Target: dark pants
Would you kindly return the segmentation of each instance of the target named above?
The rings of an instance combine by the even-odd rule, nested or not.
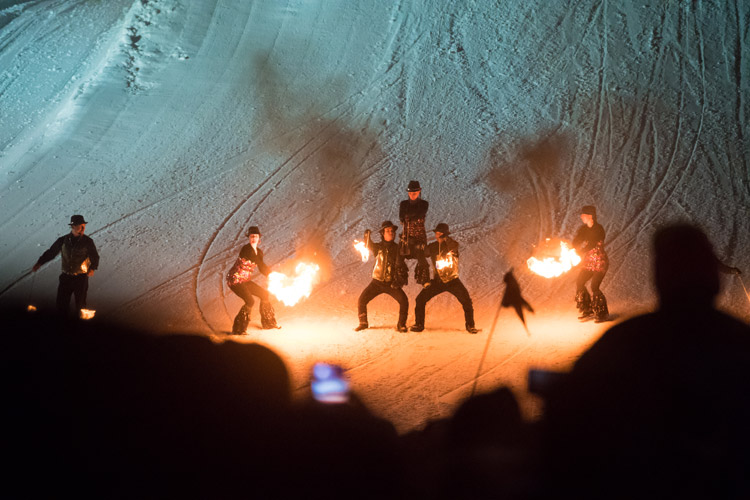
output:
[[[261,324],[264,329],[273,328],[277,328],[274,309],[270,301],[270,297],[269,293],[266,289],[251,281],[230,286],[231,291],[239,296],[245,303],[235,318],[232,330],[234,334],[241,334],[245,332],[250,320],[250,314],[251,308],[254,302],[253,296],[260,298],[260,308]]]
[[[367,323],[367,304],[377,296],[386,293],[399,303],[399,311],[398,326],[405,326],[408,313],[408,299],[404,291],[399,287],[395,288],[391,287],[390,283],[380,281],[373,279],[369,285],[362,292],[358,300],[358,314],[361,323]]]
[[[475,327],[474,318],[473,303],[467,290],[459,278],[456,278],[446,283],[438,279],[432,280],[431,285],[421,291],[416,298],[415,315],[415,323],[424,327],[426,303],[434,297],[442,293],[447,292],[456,297],[463,307],[466,327]]]
[[[412,243],[404,245],[408,247],[408,253],[403,256],[404,275],[405,281],[408,276],[408,268],[405,261],[413,259],[417,261],[414,271],[414,277],[416,282],[421,285],[429,281],[430,276],[429,265],[425,255],[425,246],[423,243],[417,244]]]
[[[580,291],[585,290],[585,284],[591,279],[591,289],[592,295],[600,292],[600,286],[603,279],[606,273],[582,269],[579,273],[576,283],[576,292]]]
[[[71,274],[61,274],[59,277],[59,283],[57,291],[56,306],[58,312],[62,317],[67,317],[69,313],[69,309],[71,294],[75,299],[76,310],[85,309],[87,304],[88,274],[69,275]]]
[[[576,294],[575,299],[577,307],[582,316],[586,316],[593,313],[598,319],[605,319],[609,314],[606,298],[599,288],[606,272],[594,271],[582,269],[579,273],[576,283]],[[589,295],[585,285],[591,279],[591,294]]]
[[[269,302],[269,293],[266,289],[251,281],[230,286],[230,289],[244,301],[248,309],[249,309],[253,306],[254,302],[253,296],[257,297],[262,301],[260,303]]]

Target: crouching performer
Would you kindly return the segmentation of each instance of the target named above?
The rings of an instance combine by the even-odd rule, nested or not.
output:
[[[600,288],[601,283],[605,276],[608,269],[609,261],[608,256],[604,248],[605,231],[602,225],[597,222],[596,210],[594,206],[588,205],[583,207],[581,214],[582,225],[577,232],[573,241],[573,246],[582,258],[579,274],[576,283],[576,290],[575,301],[580,315],[577,319],[584,321],[594,318],[597,323],[607,321],[609,317],[608,305],[605,297]],[[585,284],[591,280],[591,294],[587,291]]]
[[[459,244],[449,236],[449,228],[447,224],[441,223],[434,229],[436,240],[427,246],[426,252],[432,261],[435,273],[434,277],[417,296],[415,310],[415,324],[411,327],[411,331],[420,332],[424,330],[425,310],[427,302],[441,293],[448,292],[455,296],[462,305],[464,312],[466,330],[475,335],[479,330],[475,328],[473,304],[469,294],[466,288],[459,278],[458,262],[459,254]]]
[[[276,322],[275,315],[268,291],[252,281],[252,276],[256,268],[265,276],[269,275],[270,269],[263,260],[263,252],[258,246],[261,235],[258,226],[250,226],[246,233],[249,239],[249,243],[243,246],[237,259],[229,271],[226,277],[227,284],[233,293],[237,295],[245,302],[234,320],[232,334],[241,335],[245,333],[250,321],[251,308],[254,302],[253,296],[260,298],[260,307],[261,325],[263,329],[279,328]]]
[[[375,255],[375,265],[372,275],[372,280],[361,294],[358,300],[358,308],[359,324],[354,331],[359,331],[369,327],[367,311],[367,304],[377,296],[384,293],[389,295],[399,303],[399,315],[396,329],[401,332],[407,332],[406,323],[408,311],[408,298],[402,289],[403,283],[398,271],[399,267],[402,263],[398,244],[394,243],[397,227],[390,221],[384,221],[380,227],[381,242],[377,243],[372,242],[370,238],[370,230],[365,231],[365,240],[369,251]]]

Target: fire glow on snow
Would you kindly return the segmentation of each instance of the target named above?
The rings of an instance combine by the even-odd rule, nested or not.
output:
[[[289,277],[282,273],[278,272],[273,272],[268,275],[268,290],[278,299],[288,306],[292,306],[296,304],[303,298],[308,298],[312,290],[313,284],[319,268],[318,264],[298,263],[295,269],[295,275]]]
[[[581,259],[574,249],[570,248],[569,243],[560,240],[559,251],[554,248],[550,248],[542,258],[530,257],[527,261],[528,268],[533,272],[547,278],[558,277],[580,263]],[[546,241],[546,247],[550,247],[549,242],[549,237]],[[553,255],[549,255],[549,250],[551,250]]]

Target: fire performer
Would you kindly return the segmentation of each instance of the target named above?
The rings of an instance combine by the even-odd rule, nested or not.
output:
[[[71,294],[75,299],[76,310],[80,311],[86,309],[87,303],[88,279],[97,270],[99,262],[99,255],[92,239],[84,234],[87,222],[82,215],[73,215],[69,224],[71,228],[70,233],[58,238],[47,251],[45,251],[32,268],[33,273],[37,271],[42,265],[52,260],[60,253],[62,265],[62,272],[59,277],[56,301],[56,307],[59,314],[63,317],[68,317]]]
[[[596,210],[594,206],[588,205],[583,207],[581,214],[582,225],[578,230],[572,243],[574,247],[582,257],[579,274],[577,279],[575,301],[580,314],[578,319],[584,321],[594,318],[596,323],[607,321],[609,314],[606,298],[600,289],[600,285],[608,269],[609,260],[604,248],[605,231],[602,225],[597,222]],[[587,291],[585,284],[591,279],[591,294]]]
[[[237,335],[244,335],[250,321],[251,308],[254,302],[253,295],[261,300],[259,308],[261,317],[261,325],[263,329],[269,329],[280,328],[276,322],[274,310],[270,300],[270,296],[268,291],[252,281],[252,275],[256,268],[265,276],[270,275],[270,268],[265,264],[263,251],[258,247],[261,236],[258,226],[250,226],[246,233],[250,243],[243,246],[237,259],[227,274],[226,279],[228,287],[245,302],[234,320],[232,334]]]
[[[408,311],[408,299],[402,288],[404,284],[398,272],[399,266],[403,264],[398,245],[394,241],[398,226],[387,220],[382,223],[380,228],[381,242],[375,243],[370,240],[370,229],[365,231],[365,239],[367,247],[375,257],[375,263],[370,284],[364,289],[358,300],[358,308],[359,324],[354,331],[360,331],[369,328],[367,310],[367,304],[377,296],[384,293],[389,295],[399,303],[399,315],[396,330],[400,332],[407,332],[406,323]]]
[[[426,303],[434,297],[442,293],[447,292],[455,296],[463,306],[466,330],[475,335],[479,330],[475,328],[473,304],[469,294],[466,288],[459,278],[458,266],[459,250],[459,244],[453,239],[449,237],[449,226],[445,223],[439,223],[434,230],[436,241],[427,246],[426,252],[432,261],[434,268],[434,277],[417,296],[415,310],[415,324],[411,327],[411,331],[420,332],[424,330],[425,313]]]
[[[401,252],[404,259],[413,259],[417,260],[414,271],[414,277],[416,282],[421,285],[425,285],[430,279],[429,265],[425,255],[425,249],[427,240],[425,226],[425,220],[429,205],[428,201],[421,198],[421,187],[419,181],[410,181],[407,188],[409,199],[401,202],[399,208],[399,218],[404,228],[400,238]],[[405,275],[404,283],[408,282],[408,269],[405,262],[402,271]]]

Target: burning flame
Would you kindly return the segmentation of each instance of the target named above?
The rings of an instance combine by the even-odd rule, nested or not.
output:
[[[84,309],[80,309],[79,314],[81,319],[87,320],[92,319],[95,315],[96,310]]]
[[[299,302],[302,298],[307,298],[312,291],[313,283],[319,269],[317,264],[298,263],[296,267],[294,276],[288,277],[284,274],[279,272],[273,272],[268,275],[268,290],[278,299],[288,306],[292,306]]]
[[[27,307],[27,311],[29,312],[33,312],[37,310],[36,306],[32,305],[28,305]]]
[[[581,262],[581,258],[577,254],[575,249],[570,248],[567,242],[561,240],[560,245],[559,255],[546,257],[539,259],[532,257],[527,260],[527,264],[530,270],[535,273],[547,278],[557,277],[570,270],[573,266],[577,265]],[[549,242],[549,238],[545,241]]]
[[[436,269],[440,270],[447,267],[451,267],[453,258],[453,256],[452,252],[448,252],[445,257],[446,258],[442,259],[436,260]]]
[[[362,262],[367,262],[369,258],[370,254],[369,250],[366,245],[365,241],[359,241],[355,239],[354,242],[354,248],[359,252],[361,256]]]

